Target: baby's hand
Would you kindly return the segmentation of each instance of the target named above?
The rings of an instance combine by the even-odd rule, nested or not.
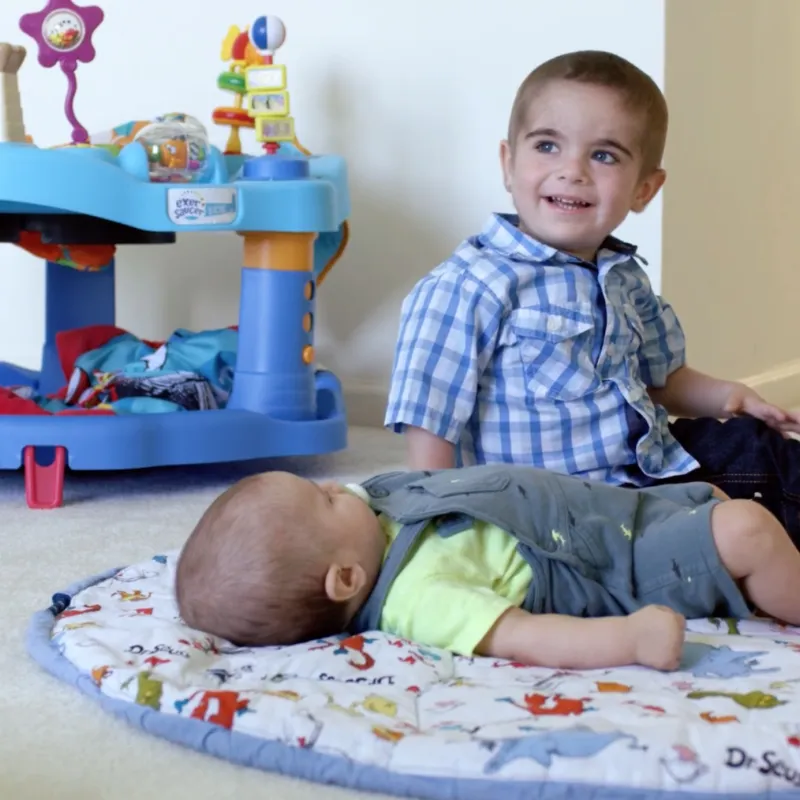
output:
[[[686,619],[680,614],[667,607],[658,605],[649,605],[631,614],[628,619],[632,629],[637,663],[660,670],[669,671],[677,669],[681,661]]]

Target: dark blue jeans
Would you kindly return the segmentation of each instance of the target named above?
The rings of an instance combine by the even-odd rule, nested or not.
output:
[[[785,438],[761,421],[748,417],[740,417],[722,422],[712,418],[680,419],[669,425],[678,442],[700,463],[701,468],[679,479],[705,481],[717,486],[734,499],[754,499],[769,510],[785,527],[796,547],[800,548],[800,441]],[[679,482],[673,478],[668,482]]]

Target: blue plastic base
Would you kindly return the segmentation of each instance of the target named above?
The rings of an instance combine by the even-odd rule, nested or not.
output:
[[[340,383],[333,373],[321,371],[316,374],[317,419],[301,421],[283,420],[249,411],[220,410],[113,416],[0,416],[0,469],[17,469],[22,466],[24,447],[49,448],[62,445],[67,450],[67,466],[74,470],[118,470],[321,454],[345,449],[347,445],[347,428]]]

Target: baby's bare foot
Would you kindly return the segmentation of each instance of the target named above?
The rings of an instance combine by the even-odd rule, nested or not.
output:
[[[658,605],[648,605],[634,613],[628,618],[633,630],[634,644],[637,663],[660,670],[669,671],[677,669],[681,661],[686,619],[680,614],[667,607]]]

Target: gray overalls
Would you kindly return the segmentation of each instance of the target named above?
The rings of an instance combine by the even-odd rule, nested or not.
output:
[[[492,464],[428,472],[392,472],[376,476],[363,483],[373,509],[403,525],[389,550],[374,588],[349,628],[353,634],[378,629],[382,608],[390,587],[426,526],[435,518],[440,536],[452,536],[472,526],[475,519],[496,525],[519,539],[518,549],[532,569],[534,576],[522,608],[533,613],[556,613],[582,617],[625,615],[654,602],[668,606],[690,618],[714,615],[747,618],[752,613],[736,583],[722,565],[711,534],[710,515],[715,504],[710,485],[698,483],[675,484],[636,490],[583,480],[530,467]]]

